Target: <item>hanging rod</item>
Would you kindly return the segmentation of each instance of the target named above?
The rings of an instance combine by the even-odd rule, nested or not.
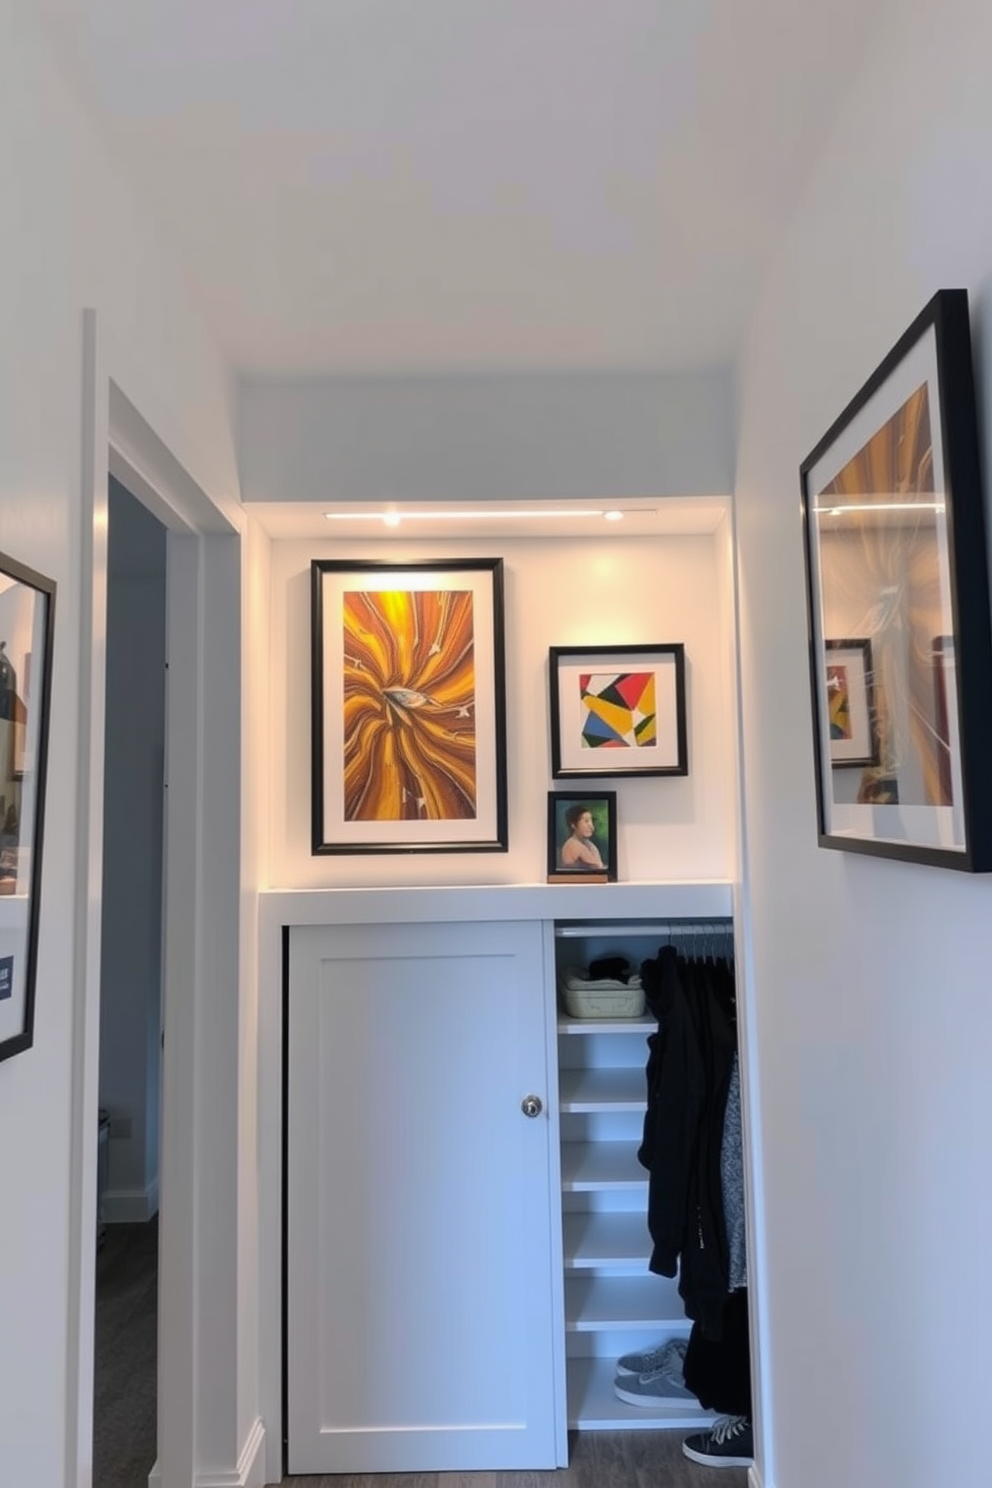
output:
[[[692,919],[684,918],[623,923],[604,921],[558,922],[555,926],[555,937],[559,939],[583,938],[593,934],[612,937],[627,936],[670,937],[674,934],[685,935],[729,935],[733,933],[733,919],[728,917],[700,917]]]

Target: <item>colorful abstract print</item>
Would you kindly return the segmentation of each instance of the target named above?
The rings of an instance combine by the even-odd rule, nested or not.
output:
[[[655,674],[651,671],[580,674],[581,708],[581,736],[583,748],[606,749],[647,748],[656,747],[658,742]]]
[[[827,690],[829,706],[829,717],[830,737],[832,741],[846,741],[853,739],[853,732],[850,703],[850,693],[846,666],[837,664],[827,666]]]
[[[476,817],[477,775],[476,748],[476,689],[472,591],[355,591],[344,595],[343,616],[344,818],[348,821],[462,820]]]

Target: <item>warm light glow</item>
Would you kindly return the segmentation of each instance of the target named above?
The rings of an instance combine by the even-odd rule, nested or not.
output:
[[[816,509],[817,515],[822,515],[835,517],[852,513],[868,513],[884,511],[931,511],[944,514],[945,506],[944,502],[926,502],[908,501],[906,502],[884,502],[854,503],[841,506],[820,507]]]
[[[542,519],[605,518],[612,521],[621,520],[624,515],[623,511],[588,507],[540,509],[529,508],[523,509],[477,508],[469,510],[451,509],[394,511],[385,513],[378,510],[343,512],[324,512],[324,517],[331,521],[377,521],[392,526],[411,521],[462,521],[499,519],[515,521]]]

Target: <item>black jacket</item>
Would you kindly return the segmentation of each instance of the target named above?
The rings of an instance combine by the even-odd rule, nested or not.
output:
[[[736,1043],[732,973],[724,962],[686,961],[669,945],[640,967],[648,1004],[660,1026],[648,1039],[647,1100],[643,1139],[637,1156],[649,1174],[648,1225],[653,1243],[649,1269],[665,1276],[679,1275],[679,1290],[688,1315],[710,1338],[718,1338],[730,1283],[720,1165],[724,1117],[732,1059]]]

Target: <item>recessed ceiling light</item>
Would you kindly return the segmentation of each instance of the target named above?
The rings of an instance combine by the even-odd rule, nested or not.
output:
[[[325,519],[332,521],[381,521],[393,526],[412,521],[485,521],[493,519],[510,520],[602,518],[605,514],[602,508],[581,507],[583,508],[527,509],[474,508],[470,510],[454,509],[392,511],[385,513],[381,511],[345,512],[324,512]]]
[[[570,508],[504,508],[479,506],[471,509],[453,509],[445,508],[426,510],[409,509],[384,511],[371,509],[360,511],[324,511],[323,516],[330,521],[353,522],[377,522],[392,527],[419,521],[462,522],[498,520],[516,522],[535,520],[603,519],[613,522],[621,521],[629,512],[619,509],[607,509],[585,506]],[[637,509],[633,515],[654,515],[657,509]]]

